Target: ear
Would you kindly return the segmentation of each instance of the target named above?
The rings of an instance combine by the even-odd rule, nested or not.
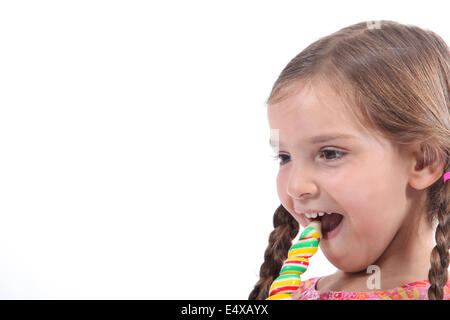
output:
[[[429,146],[426,146],[422,143],[416,142],[409,146],[410,153],[409,184],[415,189],[422,190],[428,187],[443,176],[444,164],[440,161],[435,153]]]

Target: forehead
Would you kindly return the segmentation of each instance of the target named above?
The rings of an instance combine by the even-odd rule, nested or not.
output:
[[[326,86],[308,85],[290,95],[285,99],[275,104],[268,104],[268,116],[270,129],[280,129],[280,141],[288,140],[288,137],[308,137],[329,132],[365,136],[363,128],[354,117],[346,108],[338,95],[332,90]]]

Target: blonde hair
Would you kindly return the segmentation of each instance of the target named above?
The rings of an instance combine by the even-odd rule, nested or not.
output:
[[[442,174],[450,170],[450,127],[449,76],[450,54],[448,46],[442,38],[434,32],[411,25],[405,25],[392,21],[380,20],[375,28],[366,21],[349,26],[316,41],[307,47],[289,62],[283,70],[274,84],[267,103],[274,104],[293,94],[305,84],[318,82],[325,83],[341,97],[344,104],[360,123],[373,130],[396,145],[407,145],[419,140],[422,150],[421,166],[427,166],[439,160],[445,166]],[[429,300],[443,299],[443,288],[447,282],[449,259],[450,225],[449,210],[449,185],[440,178],[427,188],[426,210],[430,224],[438,220],[435,234],[436,244],[431,253],[431,266],[428,276],[431,285],[428,291]],[[271,283],[277,277],[292,240],[298,232],[298,224],[281,204],[274,213],[274,229],[269,238],[269,243],[264,256],[265,260],[260,269],[260,277],[248,299],[266,299]]]

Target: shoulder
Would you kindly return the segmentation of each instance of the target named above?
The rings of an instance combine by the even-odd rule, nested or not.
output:
[[[450,300],[450,279],[444,287],[444,295],[443,300]]]
[[[427,280],[423,280],[414,282],[407,285],[402,286],[398,287],[399,291],[404,291],[400,289],[406,289],[414,293],[414,295],[413,299],[426,300],[428,300],[428,290],[430,286],[430,283],[428,279]],[[450,300],[450,279],[443,288],[443,300]]]
[[[450,279],[443,288],[443,300],[450,300]],[[430,286],[430,284],[428,280],[427,279],[426,292],[427,298],[428,296],[428,290]]]
[[[303,281],[302,282],[304,288],[311,288],[315,290],[315,286],[317,282],[322,278],[320,277],[314,277],[307,280]]]
[[[315,286],[320,277],[315,277],[307,280],[302,280],[298,288],[295,292],[292,293],[292,296],[293,300],[315,300],[319,299],[318,293],[315,288]]]

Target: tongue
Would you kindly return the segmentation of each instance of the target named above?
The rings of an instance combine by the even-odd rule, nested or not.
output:
[[[341,221],[343,218],[343,216],[339,214],[335,213],[331,213],[333,214],[326,214],[322,217],[321,221],[322,227],[322,233],[324,234],[331,231],[338,226]]]

